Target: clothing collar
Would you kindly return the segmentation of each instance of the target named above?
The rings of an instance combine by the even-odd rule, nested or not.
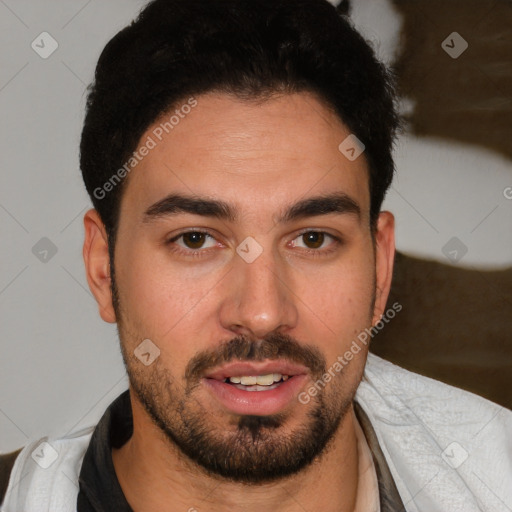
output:
[[[367,415],[357,401],[353,401],[354,409],[358,421],[365,435],[366,440],[371,451],[377,475],[381,512],[407,512],[400,496],[386,460],[377,439],[375,431]]]

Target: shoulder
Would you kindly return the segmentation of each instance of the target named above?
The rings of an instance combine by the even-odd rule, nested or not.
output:
[[[45,504],[67,503],[73,500],[77,490],[78,477],[82,461],[95,427],[91,426],[74,433],[61,437],[48,437],[30,440],[21,450],[5,455],[2,464],[3,475],[6,480],[2,504],[5,510],[24,510],[29,511],[47,509]],[[65,508],[53,507],[57,510],[68,510]]]
[[[489,446],[495,443],[511,449],[508,453],[512,456],[512,411],[475,394],[430,378],[411,372],[369,353],[363,378],[356,394],[356,400],[371,410],[372,414],[391,423],[395,422],[405,425],[423,426],[432,437],[441,439],[445,436],[456,436],[460,441],[467,441],[470,445],[480,442],[485,438]]]
[[[419,504],[423,498],[425,505],[436,499],[447,509],[472,511],[479,510],[478,503],[485,503],[492,509],[498,510],[502,503],[512,503],[512,488],[509,484],[512,479],[512,411],[474,394],[429,378],[411,372],[369,353],[365,372],[355,398],[367,414],[377,434],[378,439],[405,503],[408,498]]]

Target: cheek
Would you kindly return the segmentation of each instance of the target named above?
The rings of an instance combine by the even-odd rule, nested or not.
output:
[[[312,340],[322,350],[325,355],[328,366],[337,360],[338,356],[343,356],[362,332],[371,325],[372,314],[371,309],[374,293],[374,276],[373,259],[365,257],[362,252],[329,269],[309,276],[303,275],[300,280],[297,294],[304,306],[300,308],[303,316],[301,324],[306,339]],[[350,363],[350,371],[358,372],[360,368],[364,363],[364,357],[353,357],[360,362]],[[357,352],[364,355],[368,346],[360,344],[362,349]]]
[[[162,347],[176,345],[178,339],[186,338],[186,346],[180,345],[180,350],[194,349],[194,333],[198,332],[212,306],[211,301],[215,293],[215,286],[225,272],[207,267],[177,265],[172,263],[165,253],[127,243],[124,247],[120,245],[119,250],[116,254],[116,278],[124,324],[138,335],[157,340]]]
[[[374,278],[375,272],[372,261],[360,255],[355,255],[329,267],[308,275],[302,275],[299,282],[300,289],[299,296],[304,300],[305,304],[309,306],[325,320],[329,320],[329,324],[332,328],[336,332],[345,325],[361,325],[366,326],[367,321],[371,321],[370,310],[375,285]]]

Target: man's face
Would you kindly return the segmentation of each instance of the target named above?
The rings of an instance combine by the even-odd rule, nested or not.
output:
[[[297,396],[312,386],[349,348],[353,340],[382,313],[388,289],[389,254],[379,263],[380,243],[389,252],[392,245],[392,222],[377,233],[377,263],[369,223],[368,173],[364,155],[350,162],[337,147],[350,133],[337,117],[310,93],[288,95],[258,103],[241,101],[227,95],[211,93],[197,97],[197,106],[159,142],[153,132],[168,115],[149,128],[140,143],[150,136],[158,143],[130,174],[122,199],[115,251],[115,276],[119,302],[116,313],[124,358],[135,397],[172,443],[205,470],[236,480],[250,482],[268,481],[300,470],[320,455],[346,415],[363,372],[367,350],[363,350],[304,405]],[[148,367],[133,352],[147,338],[161,351]],[[229,216],[223,208],[194,203],[198,199],[229,204]],[[322,203],[307,200],[328,197],[336,199]],[[176,203],[176,195],[191,199]],[[298,203],[304,207],[299,211],[290,208]],[[259,377],[258,383],[242,377]]]

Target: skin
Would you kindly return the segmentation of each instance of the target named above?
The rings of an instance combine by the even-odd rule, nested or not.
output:
[[[104,227],[95,209],[87,212],[84,218],[85,231],[84,258],[89,285],[96,298],[103,321],[117,322],[130,378],[149,383],[156,370],[172,379],[176,394],[184,396],[186,366],[199,351],[215,351],[220,344],[241,334],[257,341],[274,332],[286,333],[300,344],[317,348],[329,368],[364,328],[376,323],[383,314],[390,286],[394,253],[394,218],[390,212],[380,212],[374,243],[369,226],[369,197],[367,164],[364,155],[350,162],[337,147],[351,132],[315,95],[305,93],[277,96],[263,102],[241,101],[225,94],[209,93],[197,97],[198,105],[148,154],[130,175],[123,195],[115,254],[116,281],[121,306],[116,315],[112,300],[107,239]],[[130,385],[135,433],[125,445],[112,453],[115,469],[124,494],[134,510],[188,511],[269,510],[292,511],[314,510],[353,511],[357,485],[358,458],[352,406],[345,414],[331,442],[313,464],[286,478],[256,485],[234,482],[209,474],[179,451],[153,422]],[[144,222],[144,211],[170,193],[191,194],[227,201],[238,208],[241,216],[234,222],[185,213]],[[361,215],[330,213],[279,224],[275,221],[284,209],[299,200],[335,191],[344,192],[360,205]],[[351,402],[366,363],[367,347],[363,349],[325,389],[325,402],[335,407],[338,395]],[[233,430],[233,415],[220,406],[200,384],[187,404],[192,412],[207,415],[218,433]],[[209,231],[215,239],[207,238],[200,258],[184,255],[189,249],[183,238],[168,246],[163,242],[191,228]],[[289,436],[307,423],[307,415],[314,402],[304,405],[294,401],[286,410],[286,419],[278,435]],[[144,367],[132,352],[146,337],[154,341],[161,351],[155,367]],[[257,240],[264,252],[248,265],[235,250],[248,235]],[[312,248],[301,235],[304,229],[324,232],[344,240],[339,246],[327,236],[320,248]],[[302,390],[309,388],[314,381],[310,375]],[[140,139],[144,141],[159,121]]]

